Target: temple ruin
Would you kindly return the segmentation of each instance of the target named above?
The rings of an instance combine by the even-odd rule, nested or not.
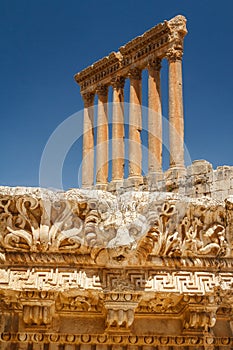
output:
[[[90,188],[94,183],[94,173],[90,170],[94,168],[94,137],[93,112],[94,96],[98,95],[98,106],[96,168],[97,166],[96,182],[97,188],[107,189],[108,179],[109,144],[108,127],[108,87],[112,86],[113,92],[112,137],[112,172],[111,176],[112,182],[120,182],[124,177],[124,83],[126,78],[130,79],[129,142],[129,179],[134,185],[143,183],[141,167],[142,157],[140,132],[142,127],[142,113],[141,109],[142,101],[142,71],[148,69],[148,153],[149,162],[148,166],[150,174],[160,175],[162,171],[162,117],[160,77],[161,61],[166,58],[169,63],[169,109],[170,141],[170,168],[184,174],[184,124],[182,90],[182,70],[183,40],[187,32],[186,25],[186,19],[182,16],[178,16],[170,20],[158,25],[121,47],[117,53],[113,52],[107,56],[75,75],[75,79],[80,86],[84,104],[83,163],[83,188]]]
[[[5,350],[177,350],[233,350],[233,166],[220,166],[215,171],[207,160],[197,160],[186,168],[184,162],[184,124],[182,90],[182,67],[183,41],[187,32],[186,19],[180,15],[172,19],[156,26],[128,43],[124,46],[75,75],[75,79],[80,86],[84,103],[82,189],[72,189],[65,192],[56,192],[40,188],[0,187],[0,349]],[[161,62],[167,58],[169,69],[169,108],[170,164],[168,171],[162,171],[162,117],[160,76]],[[142,142],[141,138],[142,112],[141,74],[144,69],[148,69],[148,174],[142,175]],[[129,175],[125,179],[125,138],[124,89],[125,79],[129,79],[130,85],[129,134]],[[113,94],[112,125],[112,155],[109,149],[108,90],[111,85]],[[94,127],[94,101],[96,95],[98,99],[97,128]],[[109,158],[113,164],[109,168]]]

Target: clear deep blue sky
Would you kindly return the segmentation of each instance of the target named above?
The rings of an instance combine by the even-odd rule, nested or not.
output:
[[[233,0],[120,0],[116,1],[72,0],[65,1],[57,0],[0,0],[0,94],[1,98],[0,109],[1,122],[0,153],[0,184],[14,186],[38,186],[39,166],[42,152],[49,137],[56,127],[65,119],[83,107],[78,85],[73,80],[74,74],[112,51],[117,51],[120,46],[157,24],[178,14],[184,14],[187,19],[188,34],[185,40],[185,49],[183,65],[185,123],[185,141],[192,159],[205,159],[213,163],[214,168],[220,165],[233,165],[233,96],[232,92],[233,72]],[[77,186],[77,171],[81,153],[81,142],[77,142],[68,154],[64,167],[64,187],[73,187]]]

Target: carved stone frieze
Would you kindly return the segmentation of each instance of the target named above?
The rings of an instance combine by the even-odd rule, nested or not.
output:
[[[110,340],[98,343],[93,337],[91,331],[87,334],[80,327],[88,317],[90,324],[97,318],[101,339],[110,335],[119,336],[124,345],[181,346],[189,346],[188,341],[193,334],[199,339],[195,346],[204,346],[207,338],[217,346],[224,340],[229,344],[227,336],[218,339],[214,333],[219,321],[224,323],[230,335],[233,321],[232,303],[233,265],[231,239],[231,198],[224,202],[215,201],[208,198],[192,199],[169,193],[152,193],[144,191],[131,191],[116,195],[103,191],[74,190],[58,193],[34,189],[12,189],[6,188],[1,190],[0,203],[0,248],[2,256],[0,275],[0,309],[5,319],[3,329],[7,330],[12,343],[15,336],[10,326],[12,317],[17,313],[19,320],[19,327],[25,331],[25,342],[32,343],[34,338],[26,332],[29,328],[32,335],[36,328],[43,333],[35,333],[35,337],[46,343],[45,329],[51,330],[53,343],[71,344],[71,337],[81,345],[86,338],[94,344],[121,344]],[[154,338],[148,334],[144,335],[143,320],[151,321],[154,328],[160,332],[160,320],[169,318],[179,328],[179,337],[174,338],[164,337]],[[65,341],[60,339],[61,333],[52,333],[53,329],[63,329],[71,314],[76,320],[74,334],[68,333]],[[140,334],[131,338],[122,338],[122,334],[135,334]],[[83,339],[75,333],[82,332]]]
[[[89,255],[94,262],[114,264],[127,263],[133,264],[145,261],[151,256],[166,257],[232,257],[232,247],[229,241],[229,231],[227,225],[231,225],[229,210],[224,204],[217,203],[212,200],[189,200],[170,194],[163,194],[144,192],[127,192],[118,196],[102,191],[72,190],[62,194],[54,194],[45,198],[32,192],[15,196],[2,194],[0,200],[0,245],[3,262],[5,258],[4,252],[73,253],[79,253],[84,257]]]
[[[167,292],[169,293],[148,293],[144,295],[136,311],[140,314],[140,313],[145,314],[150,313],[154,315],[157,314],[178,314],[185,308],[187,301],[187,296],[186,298],[182,295],[180,295],[175,293],[171,293]]]
[[[6,332],[0,334],[0,342],[7,344],[13,344],[19,342],[25,343],[48,344],[64,344],[62,345],[71,344],[69,345],[80,344],[89,347],[91,343],[94,346],[100,346],[113,345],[117,347],[129,345],[135,349],[140,350],[142,345],[143,346],[163,347],[161,349],[165,347],[172,346],[176,349],[181,349],[181,347],[187,347],[190,349],[206,349],[211,344],[217,348],[222,346],[222,347],[230,350],[233,345],[233,338],[229,336],[221,337],[214,337],[210,335],[200,334],[202,335],[177,336],[173,335],[169,336],[142,335],[138,336],[127,334],[114,335],[110,334],[73,334],[65,333],[61,334],[49,332],[44,333],[34,332]]]

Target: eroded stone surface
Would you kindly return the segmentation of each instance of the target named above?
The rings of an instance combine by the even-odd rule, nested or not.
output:
[[[151,342],[160,346],[165,340],[151,336],[151,329],[156,329],[157,337],[166,337],[166,343],[178,346],[191,340],[194,331],[199,343],[206,341],[206,336],[218,345],[231,337],[233,268],[232,247],[233,200],[231,195],[224,201],[219,201],[205,197],[194,199],[172,193],[137,191],[131,191],[118,195],[99,190],[72,190],[65,192],[56,192],[34,188],[14,188],[0,187],[0,245],[1,257],[0,280],[0,307],[2,311],[2,331],[8,332],[9,338],[2,336],[3,344],[12,344],[17,337],[24,337],[25,344],[36,341],[42,343],[61,344],[60,334],[66,334],[63,343],[67,346],[74,341],[82,346],[88,338],[96,346],[116,343],[109,335],[113,334],[127,344],[137,338],[137,346],[144,346]],[[11,326],[17,312],[19,336]],[[218,334],[223,321],[225,327],[224,336]],[[122,332],[136,338],[122,338]],[[165,321],[168,327],[162,326]]]

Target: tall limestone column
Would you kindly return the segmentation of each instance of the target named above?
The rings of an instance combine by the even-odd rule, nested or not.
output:
[[[184,169],[184,127],[183,104],[182,79],[182,60],[183,50],[181,49],[172,48],[167,52],[167,56],[169,63],[169,123],[170,151],[170,168],[180,169]]]
[[[84,103],[83,132],[83,151],[82,174],[82,187],[87,188],[92,188],[94,181],[94,99],[95,93],[86,93],[82,95]]]
[[[142,164],[141,134],[142,126],[142,110],[141,103],[142,99],[141,82],[141,72],[138,68],[134,68],[129,71],[130,85],[130,95],[129,118],[129,178],[135,178],[142,182],[141,170]]]
[[[116,181],[124,179],[124,88],[125,78],[118,76],[112,79],[111,84],[113,88],[113,99],[112,122],[112,181]]]
[[[98,99],[98,110],[97,133],[97,137],[96,160],[96,184],[99,188],[103,189],[107,189],[108,177],[108,146],[109,142],[108,129],[108,86],[104,85],[99,85],[97,89]]]
[[[149,173],[162,173],[162,118],[161,95],[160,77],[161,63],[161,59],[156,58],[149,61],[148,66],[148,149],[149,147],[148,162]]]

